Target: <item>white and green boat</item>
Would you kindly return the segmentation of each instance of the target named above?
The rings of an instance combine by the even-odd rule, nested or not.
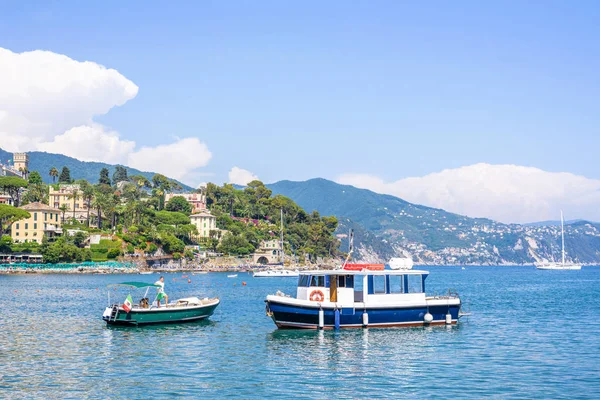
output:
[[[105,310],[102,317],[105,322],[109,325],[116,325],[135,326],[151,324],[180,323],[197,321],[211,316],[220,302],[218,298],[206,298],[190,297],[179,299],[167,305],[155,306],[156,297],[151,303],[147,297],[150,288],[162,288],[158,285],[145,283],[146,282],[123,282],[123,283],[108,285],[108,289],[119,287],[126,287],[132,289],[146,289],[145,293],[138,303],[133,303],[130,294],[123,304],[115,303],[111,302],[111,294],[109,290],[108,295],[108,305]]]

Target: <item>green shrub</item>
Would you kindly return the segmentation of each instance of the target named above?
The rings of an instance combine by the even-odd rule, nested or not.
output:
[[[108,259],[113,259],[117,258],[120,254],[120,250],[115,248],[113,248],[108,251],[107,256]]]

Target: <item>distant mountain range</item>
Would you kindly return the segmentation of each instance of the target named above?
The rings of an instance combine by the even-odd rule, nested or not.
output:
[[[60,172],[63,166],[68,167],[72,178],[76,180],[79,179],[84,179],[92,183],[97,183],[99,178],[101,168],[108,168],[111,179],[117,165],[108,164],[99,162],[88,162],[80,161],[74,158],[63,155],[35,151],[37,152],[28,152],[30,160],[29,163],[29,170],[39,172],[46,183],[51,183],[52,180],[48,173],[53,166]],[[128,175],[142,175],[149,179],[156,173],[152,172],[147,172],[124,166],[127,169]],[[10,159],[12,163],[13,154],[0,148],[0,162],[5,163]],[[180,182],[177,182],[186,190],[192,190],[192,188]]]
[[[510,264],[529,264],[541,259],[560,259],[560,224],[534,225],[505,224],[482,218],[471,218],[424,206],[413,204],[393,196],[378,194],[371,191],[340,184],[323,179],[312,179],[304,182],[281,181],[267,186],[274,192],[291,198],[308,211],[316,210],[325,215],[336,215],[340,221],[338,232],[342,240],[343,249],[347,248],[347,239],[343,237],[351,227],[355,230],[355,246],[358,250],[358,257],[368,261],[384,261],[394,256],[411,255],[416,262],[426,264],[468,264],[487,265]],[[583,263],[600,263],[600,224],[584,221],[577,221],[565,226],[565,240],[568,257]]]

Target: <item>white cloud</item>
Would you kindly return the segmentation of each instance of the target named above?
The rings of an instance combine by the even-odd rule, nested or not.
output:
[[[37,149],[43,151],[54,153],[59,153],[76,158],[83,161],[98,161],[116,164],[126,164],[128,160],[128,156],[135,148],[135,141],[120,140],[118,132],[107,130],[104,126],[97,124],[92,124],[91,126],[85,125],[75,127],[70,129],[63,134],[57,136],[50,142],[45,142],[38,144]]]
[[[14,53],[9,50],[0,48],[0,136],[13,146],[12,151],[29,150],[39,142],[52,141],[54,137],[74,127],[90,124],[94,116],[105,114],[113,107],[122,105],[137,95],[139,87],[115,70],[92,62],[80,62],[65,56],[47,51],[35,51],[20,53]]]
[[[228,176],[229,178],[229,183],[241,185],[245,185],[250,182],[254,180],[258,180],[259,178],[248,170],[242,169],[236,166],[234,166],[229,172]]]
[[[196,138],[184,138],[167,145],[160,145],[156,147],[143,147],[137,151],[129,154],[128,161],[128,166],[145,171],[152,171],[159,172],[169,177],[185,181],[187,176],[192,173],[197,168],[206,166],[212,157],[211,153],[206,145]]]
[[[141,170],[159,172],[173,178],[192,183],[200,181],[203,174],[196,169],[207,165],[212,156],[206,145],[195,138],[177,138],[175,142],[154,147],[142,147],[136,150],[136,142],[120,138],[119,133],[92,120],[96,116],[106,114],[113,107],[123,105],[137,95],[138,87],[118,72],[93,62],[79,62],[66,56],[47,51],[36,51],[16,53],[0,48],[0,147],[8,151],[32,151],[37,150],[63,154],[85,161],[95,161],[124,164]]]
[[[472,217],[485,217],[508,223],[512,222],[521,223],[556,219],[562,208],[568,220],[579,218],[600,221],[600,181],[568,173],[556,173],[544,171],[537,168],[509,165],[492,165],[482,163],[454,169],[450,169],[420,177],[405,178],[394,182],[386,182],[379,178],[368,174],[347,174],[337,178],[338,182],[372,190],[376,192],[394,195],[413,203],[434,207]]]

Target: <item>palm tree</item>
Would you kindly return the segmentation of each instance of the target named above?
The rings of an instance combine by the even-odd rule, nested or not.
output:
[[[62,224],[64,224],[65,220],[65,214],[68,209],[67,205],[66,204],[62,204],[59,208],[61,210],[62,214]]]
[[[59,174],[58,170],[54,167],[52,167],[49,172],[49,176],[51,176],[53,181],[54,184],[55,182],[55,181]]]
[[[86,223],[88,228],[90,225],[90,213],[91,203],[94,197],[94,188],[85,181],[87,183],[83,185],[82,192],[82,197],[86,203],[87,213],[87,221]]]
[[[77,218],[76,217],[76,202],[79,198],[79,190],[76,186],[75,188],[74,186],[73,191],[68,197],[69,199],[73,199],[73,219]]]

